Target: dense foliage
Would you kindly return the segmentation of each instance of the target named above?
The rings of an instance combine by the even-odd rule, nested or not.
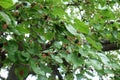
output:
[[[4,68],[7,66],[9,72],[7,80],[22,80],[26,78],[30,74],[37,75],[39,80],[72,80],[75,78],[78,80],[86,79],[89,80],[90,78],[89,76],[93,77],[96,75],[102,80],[103,77],[107,78],[111,73],[112,75],[111,80],[120,80],[120,57],[119,53],[120,43],[120,22],[119,18],[120,12],[120,5],[119,7],[120,1],[118,0],[20,0],[14,4],[12,0],[0,0],[0,68]]]

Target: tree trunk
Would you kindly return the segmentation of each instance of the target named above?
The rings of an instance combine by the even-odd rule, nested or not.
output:
[[[13,64],[10,69],[8,75],[7,80],[19,80],[15,73],[15,70],[16,66],[17,65]]]

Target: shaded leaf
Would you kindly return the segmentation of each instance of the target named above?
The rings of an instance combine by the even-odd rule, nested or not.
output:
[[[12,42],[9,42],[8,46],[6,46],[7,51],[10,52],[14,53],[15,52],[18,50],[18,46],[17,43],[10,41]]]
[[[22,66],[18,66],[20,67],[15,68],[15,74],[18,76],[19,80],[23,80],[25,76],[26,77],[28,74],[28,69],[30,69]]]

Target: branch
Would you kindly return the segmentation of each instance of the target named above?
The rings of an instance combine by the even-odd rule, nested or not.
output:
[[[8,75],[7,79],[5,80],[19,80],[15,73],[15,70],[16,66],[17,65],[13,64],[10,69]]]
[[[6,54],[5,56],[6,52],[6,51],[1,48],[0,49],[0,68],[3,67],[4,63],[3,65],[3,62],[6,58]]]
[[[108,44],[104,44],[101,46],[103,46],[102,50],[105,51],[116,50],[120,49],[120,45],[116,43],[112,43]]]
[[[58,66],[56,65],[52,65],[50,64],[51,69],[52,67],[53,72],[51,73],[55,76],[54,77],[57,75],[59,79],[59,80],[63,80],[63,78],[60,73],[58,69]]]
[[[103,48],[101,49],[104,51],[116,50],[120,49],[120,44],[119,44],[116,42],[111,42],[108,40],[102,40],[101,43]]]

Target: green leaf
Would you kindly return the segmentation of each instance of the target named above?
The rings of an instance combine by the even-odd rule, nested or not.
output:
[[[53,15],[58,16],[61,18],[64,17],[65,13],[65,10],[61,7],[57,7],[57,6],[53,8]]]
[[[72,73],[70,73],[66,75],[64,80],[74,80],[74,77]]]
[[[8,24],[11,24],[11,20],[9,16],[5,13],[4,12],[0,12],[0,14],[5,22]]]
[[[26,50],[28,51],[27,52],[31,54],[34,54],[35,52],[36,51],[32,48],[33,49],[30,48]]]
[[[61,0],[56,0],[56,3],[61,3],[63,1]]]
[[[29,33],[29,30],[23,25],[19,26],[18,26],[15,28],[18,32],[18,34],[24,34],[22,35]]]
[[[116,63],[111,63],[109,64],[111,68],[116,69],[120,69],[120,65],[119,65]]]
[[[118,38],[118,34],[119,32],[114,30],[112,33],[114,38],[117,39]]]
[[[94,74],[91,72],[86,70],[86,72],[89,76],[94,77]]]
[[[77,31],[76,30],[73,26],[69,24],[70,25],[66,25],[66,28],[71,34],[76,35],[77,35]]]
[[[104,28],[99,24],[94,24],[93,27],[98,30],[102,30]]]
[[[62,46],[62,42],[61,41],[58,41],[54,42],[54,47],[58,48],[59,50]]]
[[[17,43],[16,43],[13,41],[12,41],[8,43],[8,46],[6,46],[7,51],[10,52],[14,53],[15,52],[18,50],[18,46]]]
[[[66,58],[67,56],[67,52],[66,54],[63,50],[61,53],[58,54],[63,58]]]
[[[65,59],[70,63],[72,63],[74,67],[82,66],[82,65],[84,61],[82,59],[78,58],[79,57],[75,54],[77,53],[70,53]]]
[[[114,74],[112,69],[111,71],[109,68],[105,68],[104,71],[105,73],[110,74]]]
[[[0,6],[2,6],[4,8],[9,8],[14,5],[13,2],[13,0],[0,0]]]
[[[96,59],[98,58],[98,54],[97,56],[98,53],[95,53],[95,51],[88,50],[87,54],[88,54],[89,57]]]
[[[25,62],[25,58],[23,58],[20,51],[18,51],[15,56],[17,57],[17,61],[18,60],[21,62]]]
[[[29,68],[21,66],[20,66],[16,68],[15,69],[15,74],[18,76],[19,80],[23,80],[25,76],[26,77],[28,74],[28,70]]]
[[[41,70],[42,70],[46,73],[51,73],[53,71],[49,68],[51,67],[49,67],[44,64],[40,63],[40,66]]]
[[[104,54],[100,53],[96,54],[101,58],[101,60],[105,65],[109,66],[109,61],[110,61],[106,55],[105,56],[105,52]]]
[[[59,63],[63,63],[63,60],[58,56],[51,55],[53,59]]]
[[[43,75],[44,77],[45,73],[42,69],[41,71],[40,67],[36,64],[38,63],[34,60],[30,60],[30,65],[34,72],[39,75]]]
[[[102,49],[102,45],[91,38],[90,37],[86,37],[87,41],[95,48],[98,50],[101,50]]]
[[[17,29],[14,28],[10,30],[17,35],[21,35],[21,34]]]
[[[11,52],[8,52],[8,57],[10,61],[15,62],[16,60],[16,58],[15,53]]]
[[[87,64],[85,65],[92,66],[97,70],[102,70],[102,66],[100,62],[99,61],[94,59],[89,59],[91,60],[84,62]]]
[[[48,40],[54,39],[53,38],[55,34],[52,32],[48,32],[44,34],[45,38]]]
[[[75,29],[83,33],[84,33],[88,34],[89,32],[89,28],[86,24],[85,26],[85,23],[80,21],[81,20],[76,19],[73,21],[75,21],[74,25],[73,25]]]
[[[105,10],[101,10],[101,13],[105,18],[110,19],[114,19],[115,18],[115,14],[113,13],[111,9],[107,9]]]
[[[30,58],[30,54],[26,52],[21,52],[21,55],[27,59],[25,60],[29,60]]]
[[[48,80],[46,76],[40,75],[39,75],[37,80]]]
[[[84,77],[84,75],[80,74],[76,74],[76,76],[77,80],[82,80]]]

